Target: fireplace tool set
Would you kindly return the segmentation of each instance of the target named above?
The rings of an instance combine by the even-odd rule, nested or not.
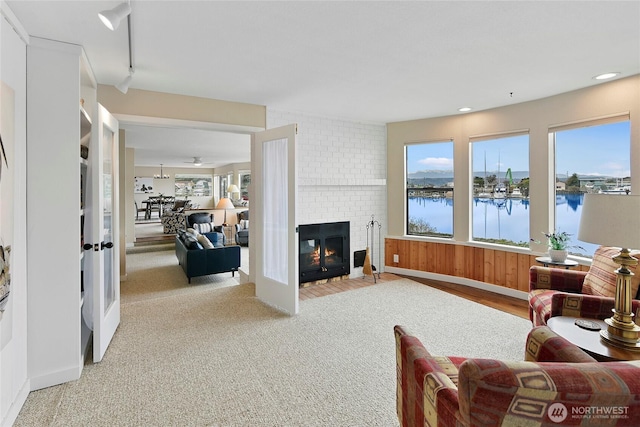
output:
[[[372,215],[370,221],[366,224],[367,232],[367,242],[365,258],[363,268],[363,272],[365,275],[372,274],[375,283],[377,282],[376,277],[376,270],[378,275],[378,280],[380,277],[380,270],[375,268],[377,267],[370,262],[374,256],[373,247],[375,243],[375,230],[377,225],[378,239],[378,265],[381,265],[380,259],[381,255],[380,245],[381,239],[381,226],[380,222],[374,219],[374,215]],[[369,245],[369,233],[371,237],[371,248]]]

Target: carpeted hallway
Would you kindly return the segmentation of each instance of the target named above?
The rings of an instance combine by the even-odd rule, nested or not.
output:
[[[475,303],[407,279],[401,279],[327,296],[301,301],[299,316],[287,317],[255,299],[253,284],[240,285],[230,274],[207,276],[188,285],[172,250],[128,254],[129,280],[122,285],[122,317],[121,324],[102,362],[98,364],[87,363],[80,380],[31,393],[16,422],[18,426],[395,426],[395,354],[393,326],[401,323],[416,333],[432,353],[522,360],[525,337],[531,326],[527,320]]]

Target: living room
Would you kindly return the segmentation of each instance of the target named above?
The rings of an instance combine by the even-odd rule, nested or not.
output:
[[[640,188],[640,174],[635,173],[640,157],[637,117],[640,109],[637,53],[626,46],[618,56],[629,57],[617,67],[633,70],[610,82],[595,85],[590,81],[596,71],[581,77],[580,87],[538,96],[521,89],[513,90],[515,98],[508,97],[513,88],[501,89],[500,96],[486,94],[486,98],[501,98],[491,107],[476,106],[478,111],[463,115],[459,113],[408,115],[382,122],[334,117],[331,110],[309,112],[284,104],[254,104],[250,107],[262,110],[262,123],[251,124],[266,129],[297,122],[299,128],[298,141],[300,147],[299,220],[300,224],[331,220],[349,220],[352,225],[352,249],[363,249],[367,244],[367,223],[372,215],[383,224],[382,235],[390,242],[425,242],[443,247],[441,270],[424,271],[410,264],[411,252],[394,252],[394,246],[383,244],[375,250],[381,255],[383,271],[403,273],[452,281],[471,286],[523,297],[528,286],[520,270],[516,270],[516,280],[503,283],[491,279],[502,275],[493,272],[481,280],[469,276],[460,265],[460,255],[471,248],[497,260],[512,259],[513,255],[526,257],[529,268],[533,263],[530,258],[545,253],[545,247],[533,244],[531,250],[508,248],[470,242],[468,201],[471,190],[469,171],[469,138],[483,135],[525,130],[529,131],[532,192],[531,230],[549,230],[553,228],[550,188],[554,188],[549,140],[549,128],[561,124],[587,122],[622,114],[628,115],[631,125],[631,188]],[[410,142],[450,139],[455,141],[457,174],[455,178],[456,200],[454,238],[449,240],[410,237],[406,235],[404,156],[404,146]],[[29,391],[28,381],[27,292],[23,284],[27,283],[27,243],[15,238],[12,247],[12,274],[13,280],[11,317],[6,313],[2,319],[1,371],[3,387],[1,405],[3,423],[15,419]],[[14,236],[26,235],[28,224],[21,220],[26,217],[25,174],[28,164],[26,153],[26,65],[23,51],[26,44],[7,23],[6,5],[3,1],[2,52],[15,63],[15,69],[2,68],[2,79],[16,89],[15,178],[16,203]],[[156,101],[174,99],[171,94],[132,86],[128,95],[121,95],[123,102],[145,94]],[[201,121],[201,117],[185,117],[178,108],[167,108],[166,118]],[[114,90],[110,82],[98,86],[98,98],[105,101]],[[186,103],[207,102],[196,95],[183,95]],[[127,107],[113,112],[132,115],[133,102]],[[484,78],[479,78],[470,84],[481,87]],[[223,92],[218,99],[235,99]],[[131,209],[126,216],[133,219],[136,215]],[[588,269],[589,259],[579,261]],[[359,311],[356,315],[367,317],[368,313]],[[365,300],[375,306],[376,298]],[[524,345],[524,337],[519,335],[520,345]],[[625,12],[615,16],[623,20]],[[411,99],[411,91],[404,96]],[[392,255],[399,255],[397,263]],[[314,396],[319,400],[326,396]]]

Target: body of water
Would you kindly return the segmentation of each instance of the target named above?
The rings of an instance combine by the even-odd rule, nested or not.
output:
[[[530,233],[529,226],[529,219],[530,203],[528,199],[492,199],[474,198],[472,202],[472,235],[474,239],[502,239],[518,243],[528,243],[531,237],[544,243],[546,239],[542,232],[547,230]],[[421,218],[439,233],[448,234],[453,234],[453,200],[445,198],[410,197],[408,206],[409,218]],[[558,231],[565,231],[573,236],[570,245],[583,247],[585,251],[578,249],[569,249],[572,253],[592,255],[598,245],[577,241],[577,235],[584,196],[583,194],[556,195],[556,222]]]

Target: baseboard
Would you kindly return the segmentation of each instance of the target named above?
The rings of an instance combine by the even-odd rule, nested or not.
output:
[[[4,427],[8,427],[12,426],[15,422],[19,414],[27,399],[30,392],[30,382],[28,378],[24,383],[17,395],[15,399],[10,406],[4,418],[0,422],[0,426]]]
[[[385,266],[385,270],[386,272],[435,280],[439,281],[448,282],[480,289],[499,294],[523,300],[527,300],[528,294],[525,292],[513,289],[465,278],[434,273],[400,268],[389,266]]]
[[[82,366],[78,368],[71,368],[50,373],[36,377],[31,378],[30,385],[31,391],[33,391],[48,387],[62,384],[67,382],[74,381],[80,378],[82,370]]]

